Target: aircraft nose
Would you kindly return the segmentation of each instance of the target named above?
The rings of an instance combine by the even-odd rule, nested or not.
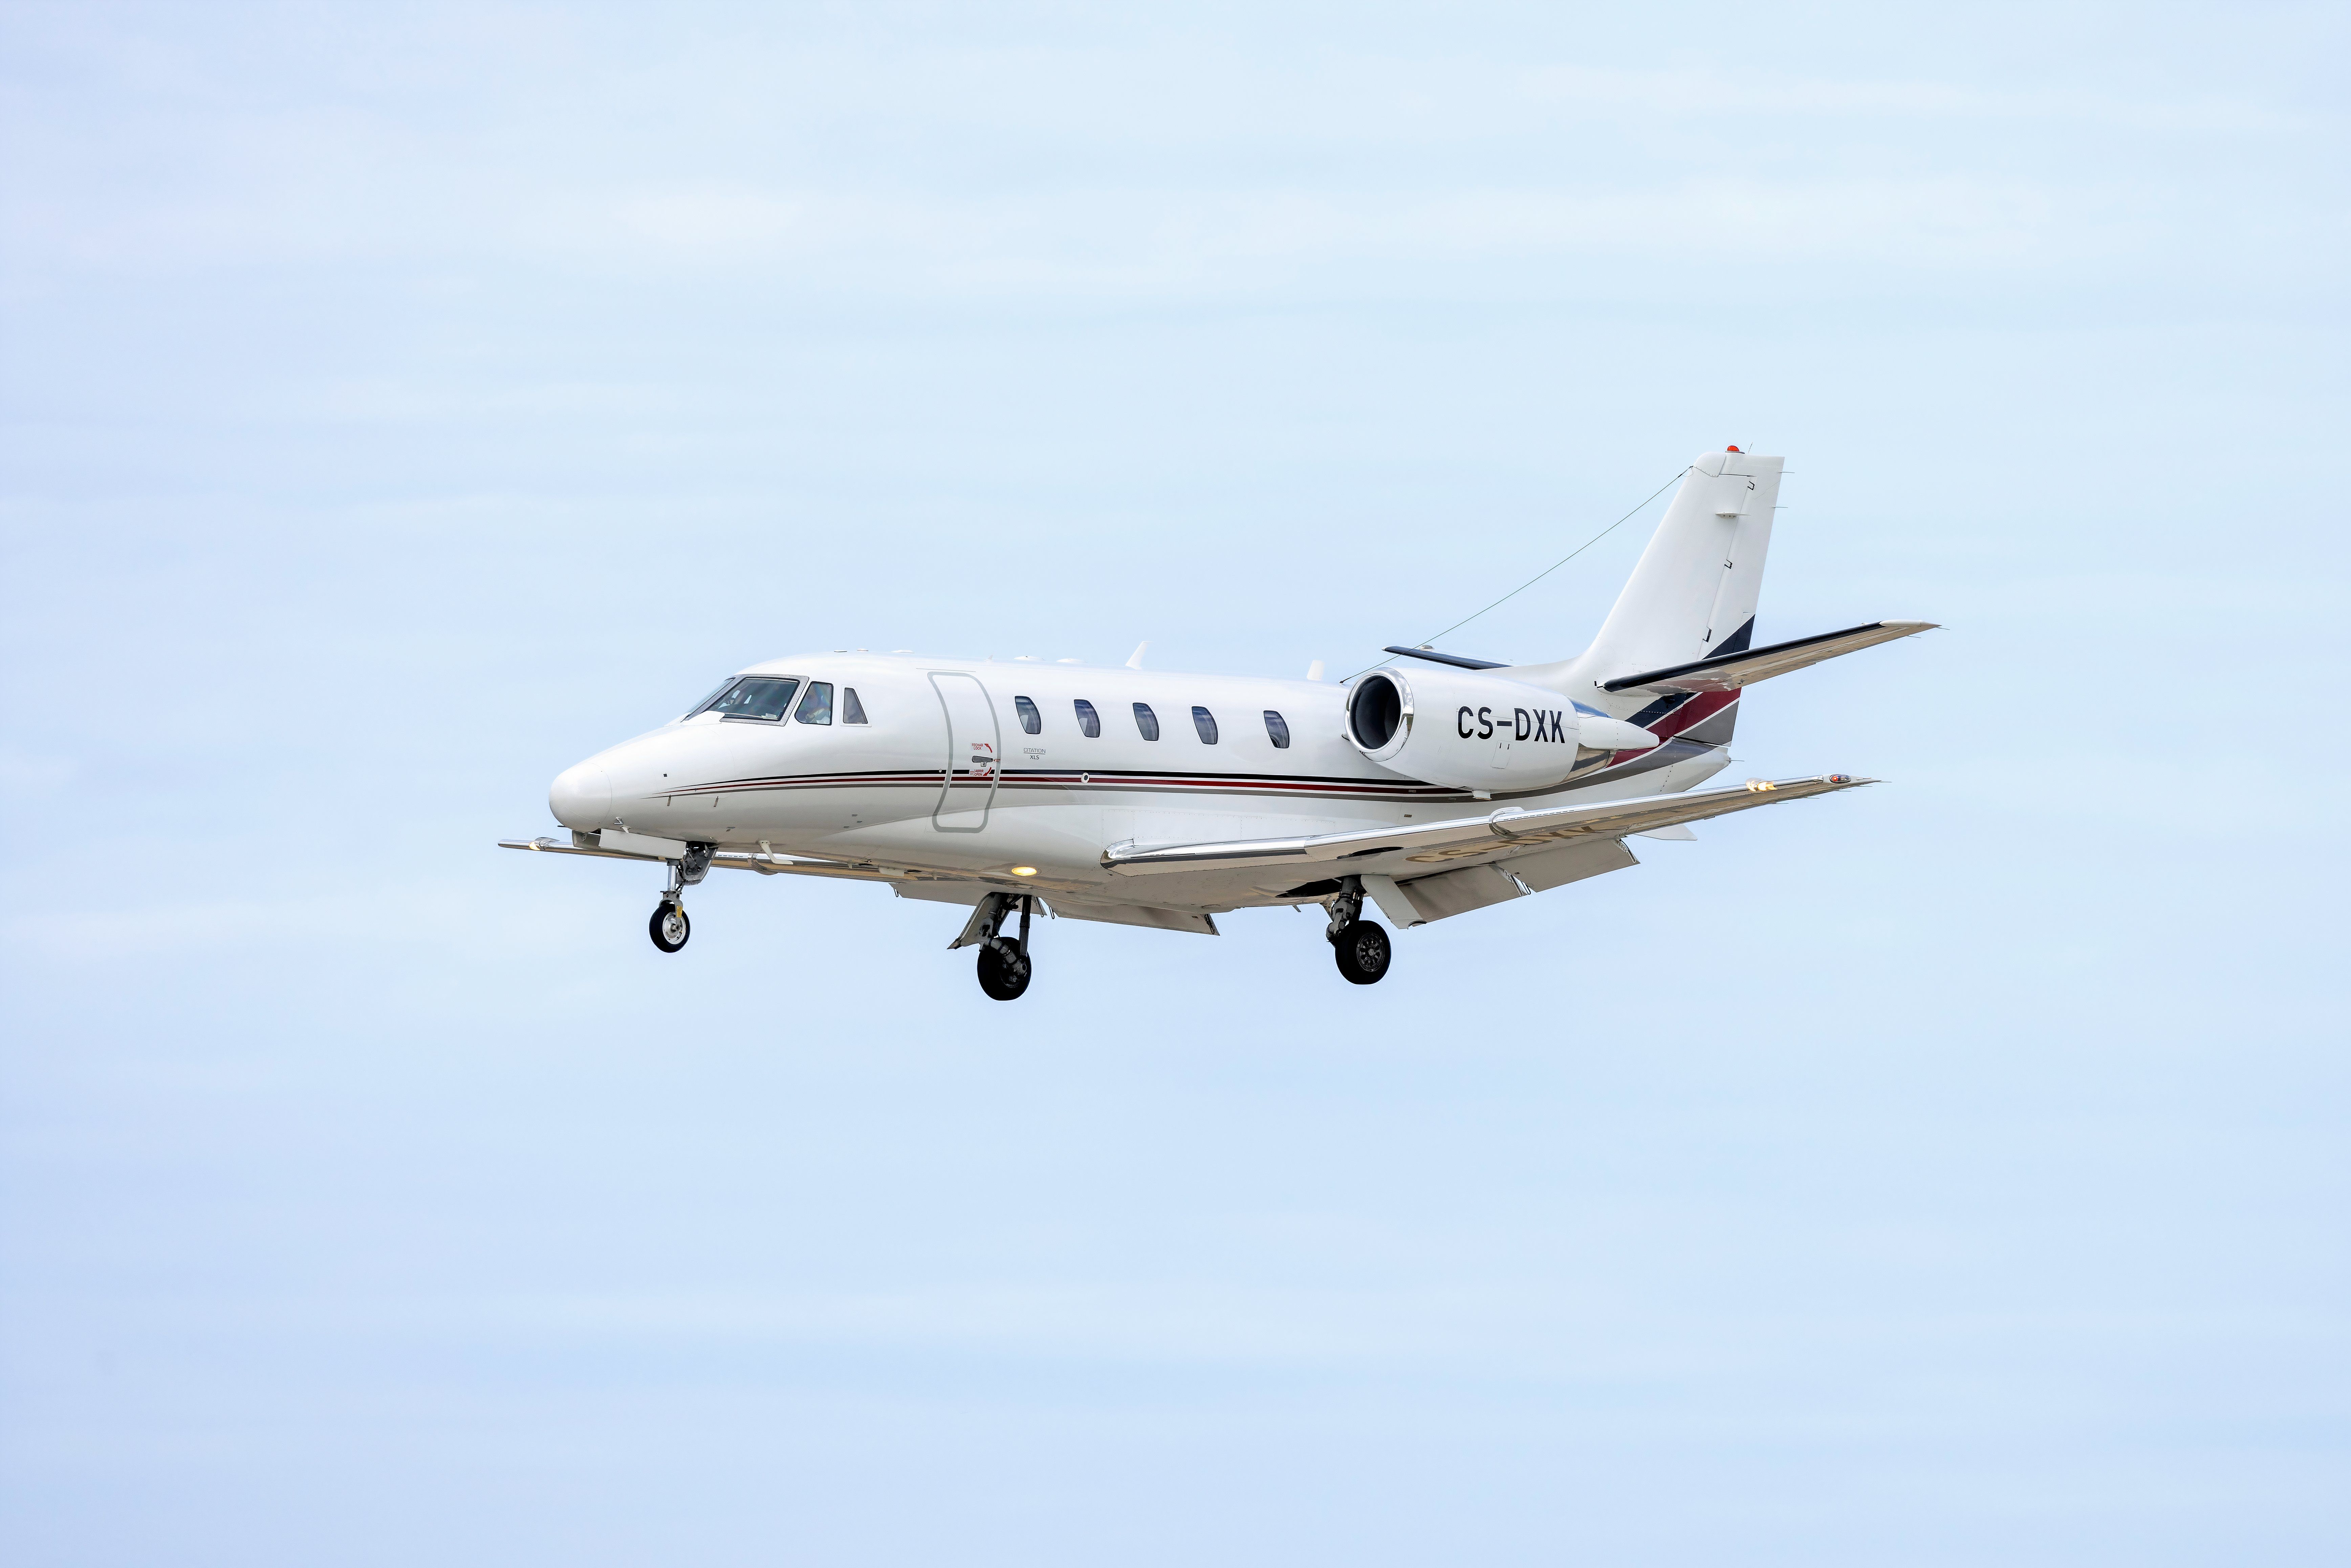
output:
[[[612,794],[610,779],[602,768],[593,762],[583,762],[563,771],[554,779],[548,798],[551,812],[561,824],[576,830],[592,831],[609,824]]]

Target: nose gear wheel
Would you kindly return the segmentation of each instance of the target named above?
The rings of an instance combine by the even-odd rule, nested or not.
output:
[[[992,894],[984,908],[977,966],[977,979],[986,996],[1004,1002],[1019,998],[1027,989],[1034,969],[1028,947],[1034,901],[1032,896]],[[1017,906],[1019,916],[1018,938],[1000,935],[1004,922]]]
[[[690,922],[681,904],[666,900],[657,906],[649,922],[649,935],[654,946],[664,953],[675,953],[685,946],[690,936]]]
[[[1008,1001],[1019,998],[1027,989],[1034,968],[1023,944],[1000,940],[981,946],[977,956],[977,978],[984,992],[993,999]]]

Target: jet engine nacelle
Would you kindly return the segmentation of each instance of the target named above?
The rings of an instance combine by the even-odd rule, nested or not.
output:
[[[1576,765],[1579,750],[1638,750],[1657,746],[1657,737],[1628,723],[1583,711],[1559,694],[1529,685],[1461,671],[1382,668],[1358,679],[1346,705],[1346,737],[1371,761],[1416,779],[1481,792],[1538,789],[1565,781]]]

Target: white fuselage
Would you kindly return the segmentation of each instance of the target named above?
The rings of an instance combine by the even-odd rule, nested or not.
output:
[[[1037,884],[1128,899],[1101,862],[1111,845],[1195,842],[1345,831],[1482,811],[1480,792],[1417,781],[1368,761],[1346,737],[1343,685],[1024,661],[972,662],[837,653],[768,661],[740,673],[830,685],[831,723],[697,713],[611,748],[563,773],[549,794],[557,819],[578,832],[617,828],[650,837],[829,860],[1001,877],[1032,867]],[[1499,797],[1517,806],[1688,789],[1726,765],[1721,746],[1673,740],[1636,760],[1599,754],[1568,784]],[[1294,900],[1295,873],[1262,869],[1153,877],[1148,897],[1155,904],[1213,910]],[[1159,735],[1146,739],[1134,705],[1149,707]],[[1290,744],[1277,746],[1265,714],[1279,714]],[[1079,703],[1091,704],[1100,733],[1084,734]],[[1213,743],[1195,719],[1196,707],[1213,718]],[[850,691],[867,722],[848,723]]]

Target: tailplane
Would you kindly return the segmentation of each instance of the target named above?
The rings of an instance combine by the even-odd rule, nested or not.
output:
[[[1648,770],[1710,756],[1712,767],[1720,767],[1736,722],[1739,693],[1747,685],[1870,645],[1930,629],[1929,622],[1884,622],[1758,648],[1753,643],[1755,618],[1784,459],[1740,452],[1736,446],[1702,456],[1691,465],[1631,576],[1590,647],[1573,658],[1550,664],[1508,667],[1510,678],[1546,687],[1660,736],[1665,743],[1647,754],[1617,754],[1601,771]]]

